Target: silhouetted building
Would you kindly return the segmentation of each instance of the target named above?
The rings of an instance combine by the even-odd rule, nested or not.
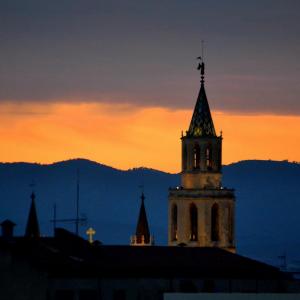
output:
[[[227,293],[272,293],[295,292],[296,287],[291,277],[272,266],[234,254],[219,248],[205,247],[163,247],[159,246],[147,247],[117,246],[107,246],[91,243],[63,229],[56,229],[55,236],[47,238],[29,239],[25,237],[15,238],[9,241],[0,237],[0,269],[1,299],[76,300],[93,300],[100,299],[104,300],[127,299],[163,299],[163,293],[200,293],[204,292]]]
[[[27,223],[25,234],[25,237],[30,238],[36,238],[40,237],[40,233],[39,226],[36,209],[35,202],[35,194],[36,193],[32,192],[31,197],[31,204],[28,218]]]
[[[136,229],[136,233],[135,235],[131,237],[131,245],[134,246],[150,246],[154,244],[154,241],[153,236],[150,235],[150,232],[147,217],[144,201],[145,199],[144,193],[142,193],[141,198],[141,203],[139,215]]]
[[[7,239],[8,238],[12,238],[13,236],[13,231],[16,224],[13,222],[7,219],[0,224],[2,229],[2,237]]]

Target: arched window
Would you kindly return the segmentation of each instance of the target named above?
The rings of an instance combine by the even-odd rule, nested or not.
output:
[[[190,240],[193,241],[197,241],[198,239],[198,217],[197,208],[193,203],[190,207]]]
[[[193,165],[194,169],[199,169],[200,167],[200,147],[198,143],[197,142],[194,146],[193,153]]]
[[[178,211],[177,206],[175,203],[172,207],[171,215],[172,221],[172,240],[175,241],[178,239],[177,233],[178,231],[177,218],[178,220]]]
[[[206,149],[206,166],[209,171],[212,167],[212,151],[211,146],[208,146]]]
[[[211,240],[214,241],[219,241],[219,209],[217,204],[216,203],[212,206],[211,213]]]

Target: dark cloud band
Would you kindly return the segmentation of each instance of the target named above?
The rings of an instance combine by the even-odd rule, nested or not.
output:
[[[191,108],[194,103],[198,87],[198,77],[195,58],[200,54],[200,39],[206,39],[205,59],[207,64],[206,85],[211,104],[215,110],[227,110],[249,112],[264,112],[282,114],[300,114],[300,68],[298,58],[300,47],[300,2],[267,0],[246,2],[238,1],[229,1],[225,3],[218,1],[162,1],[81,1],[77,0],[43,1],[1,0],[0,5],[0,58],[0,101],[24,102],[28,101],[47,102],[62,99],[66,101],[100,101],[115,103],[129,102],[138,106],[162,106],[172,108]]]

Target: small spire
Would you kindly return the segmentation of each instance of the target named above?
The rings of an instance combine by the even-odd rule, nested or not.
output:
[[[139,217],[136,229],[136,236],[141,238],[144,235],[145,243],[149,243],[150,235],[150,233],[148,223],[145,206],[144,203],[145,197],[143,192],[142,191],[141,198],[141,205],[139,215]]]
[[[39,226],[36,209],[35,202],[35,194],[32,190],[31,197],[31,204],[28,218],[27,223],[25,234],[25,237],[34,238],[39,238],[40,236]]]
[[[134,245],[152,245],[153,243],[153,239],[150,235],[149,227],[144,202],[145,198],[144,193],[143,191],[141,194],[141,205],[138,220],[136,229],[136,233],[132,240],[131,244]]]
[[[16,227],[16,224],[10,220],[8,219],[7,219],[0,224],[2,228],[2,237],[4,238],[8,238],[8,239],[13,237],[13,230],[15,225]]]

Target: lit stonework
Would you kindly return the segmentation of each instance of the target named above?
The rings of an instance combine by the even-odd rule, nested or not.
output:
[[[218,136],[216,135],[204,87],[204,62],[199,65],[201,73],[201,85],[198,97],[189,129],[181,138],[182,144],[182,161],[181,186],[173,189],[169,189],[169,226],[168,243],[170,246],[181,245],[203,247],[220,247],[235,253],[234,225],[235,205],[235,198],[233,189],[226,189],[222,187],[222,135]]]

